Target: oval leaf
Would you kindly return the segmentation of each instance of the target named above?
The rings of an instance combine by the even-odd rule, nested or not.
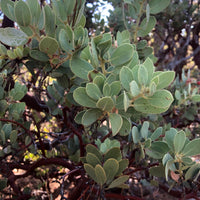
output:
[[[191,141],[186,145],[181,153],[186,156],[192,156],[200,154],[200,147],[199,149],[200,143],[200,139],[195,139]]]
[[[73,73],[77,76],[83,79],[87,80],[88,78],[88,73],[93,70],[94,70],[94,69],[91,64],[86,61],[82,59],[77,57],[73,57],[70,63],[70,67]]]
[[[47,54],[52,55],[55,53],[56,53],[57,50],[59,45],[58,44],[58,43],[54,38],[46,36],[47,37],[45,37],[40,41],[39,46],[40,51],[41,51]]]
[[[139,95],[140,94],[140,90],[136,81],[134,80],[130,82],[130,91],[132,96],[135,97]]]
[[[120,130],[122,126],[123,121],[121,116],[120,115],[115,113],[111,113],[109,116],[109,119],[111,124],[112,134],[113,136],[117,134]]]
[[[95,170],[95,174],[97,178],[97,183],[102,186],[102,185],[106,183],[107,180],[105,171],[104,170],[101,165],[97,164],[99,165],[96,165]]]
[[[80,87],[76,89],[75,90],[73,94],[74,100],[79,104],[85,107],[96,108],[96,102],[87,95],[86,90],[85,88],[81,87]]]
[[[162,11],[163,10],[169,5],[170,1],[171,0],[162,0],[164,1],[156,0],[151,0],[150,2],[149,0],[150,12],[152,14],[156,14]]]
[[[183,148],[185,144],[186,136],[184,131],[181,131],[177,133],[174,138],[174,148],[176,153],[182,152],[181,151]]]
[[[128,44],[123,44],[117,48],[112,54],[111,57],[111,61],[112,65],[116,66],[120,66],[124,65],[130,61],[133,55],[134,51],[134,49],[132,45]]]
[[[119,161],[120,159],[121,161],[122,157],[121,152],[119,147],[114,147],[109,150],[107,152],[104,157],[104,161],[105,161],[110,158],[113,158]]]
[[[87,153],[86,158],[87,163],[94,167],[98,164],[102,164],[101,163],[99,159],[95,154],[91,153]]]
[[[138,80],[140,85],[145,85],[146,86],[148,82],[148,72],[146,68],[142,65],[141,64],[138,70]]]
[[[90,97],[95,100],[97,100],[101,98],[102,96],[102,94],[99,88],[96,84],[92,83],[88,83],[86,86],[86,91],[89,97]]]
[[[9,28],[1,28],[0,31],[0,41],[6,45],[14,47],[23,45],[27,43],[28,41],[28,36],[23,32],[17,29],[8,27]]]
[[[100,109],[104,111],[110,112],[113,108],[114,106],[114,102],[111,97],[104,97],[100,99],[99,100],[96,104],[96,106]]]
[[[92,154],[96,155],[97,159],[98,158],[101,162],[103,158],[101,153],[94,145],[90,144],[89,143],[86,147],[86,152],[89,153],[94,153]]]
[[[107,184],[109,184],[114,178],[119,169],[119,164],[117,160],[112,158],[111,158],[107,160],[106,161],[104,164],[103,168],[106,174],[107,180]]]
[[[129,161],[128,159],[122,159],[124,160],[120,160],[119,163],[119,167],[118,171],[116,175],[117,176],[121,175],[122,172],[128,167]]]
[[[123,175],[125,176],[121,176],[113,181],[108,187],[108,189],[109,189],[113,188],[118,187],[128,180],[129,178],[129,176],[127,175]]]
[[[101,110],[97,109],[93,108],[95,109],[90,109],[86,111],[83,115],[82,119],[82,123],[84,126],[88,126],[95,122],[96,121],[102,116],[103,112]]]
[[[134,78],[132,72],[128,67],[124,66],[120,71],[120,80],[123,87],[128,91],[130,90],[130,82],[133,81]]]
[[[24,1],[21,0],[19,1],[15,4],[14,10],[16,21],[19,24],[17,25],[23,26],[25,27],[30,25],[31,21],[31,14],[30,10],[28,6]]]
[[[94,167],[93,167],[89,164],[84,164],[84,168],[88,175],[96,182],[97,182],[97,178],[95,174],[95,170]]]

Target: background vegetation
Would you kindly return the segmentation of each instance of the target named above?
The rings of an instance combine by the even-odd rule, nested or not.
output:
[[[30,0],[22,1],[0,0],[2,23],[0,32],[0,190],[2,199],[144,199],[158,199],[163,191],[176,198],[183,199],[199,199],[199,176],[200,168],[199,159],[200,149],[199,106],[200,98],[199,91],[200,79],[199,74],[200,64],[199,53],[200,1],[190,0],[133,0],[113,0],[104,1],[60,0],[44,1]],[[101,17],[98,7],[110,3],[114,8],[110,13],[107,24]]]

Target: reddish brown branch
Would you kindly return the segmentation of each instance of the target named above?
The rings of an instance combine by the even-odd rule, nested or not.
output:
[[[105,196],[106,198],[110,198],[124,200],[143,200],[141,198],[137,197],[129,196],[125,196],[120,194],[110,193],[106,193]]]
[[[124,174],[129,175],[135,173],[139,171],[146,170],[152,167],[160,165],[159,164],[159,162],[155,163],[149,165],[145,167],[139,167],[133,170],[126,173]]]
[[[112,131],[109,132],[109,133],[102,138],[101,142],[103,143],[112,133]]]
[[[80,148],[80,157],[83,157],[84,155],[84,145],[83,141],[82,136],[73,125],[72,122],[71,123],[67,117],[67,110],[68,112],[70,111],[68,107],[64,107],[62,111],[63,111],[64,122],[66,126],[68,126],[74,134],[78,137]]]
[[[30,131],[20,123],[12,120],[6,119],[4,119],[0,118],[0,121],[5,122],[9,122],[18,126],[25,130],[25,131],[29,133]]]

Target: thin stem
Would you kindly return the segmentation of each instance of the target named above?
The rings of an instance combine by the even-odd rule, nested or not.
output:
[[[36,31],[34,26],[30,25],[29,26],[33,32],[33,33],[32,37],[36,37],[39,42],[41,40],[40,36]]]

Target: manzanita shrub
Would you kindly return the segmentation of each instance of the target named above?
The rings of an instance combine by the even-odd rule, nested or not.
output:
[[[177,196],[195,196],[199,188],[199,180],[200,164],[193,160],[193,156],[200,154],[200,139],[196,138],[191,139],[189,133],[170,124],[170,120],[163,124],[163,120],[176,106],[176,110],[182,106],[197,106],[192,115],[198,116],[197,110],[200,99],[197,88],[186,84],[186,79],[182,80],[184,84],[177,79],[174,83],[175,73],[171,71],[156,71],[154,64],[155,58],[152,53],[152,48],[148,47],[146,41],[139,39],[148,35],[156,24],[155,14],[159,13],[169,5],[170,1],[150,0],[125,1],[133,16],[134,44],[130,39],[130,34],[127,30],[117,33],[116,39],[109,33],[105,33],[89,38],[88,31],[84,27],[86,20],[84,16],[84,1],[78,0],[53,0],[50,5],[40,6],[38,0],[31,0],[21,1],[1,0],[1,10],[8,18],[16,23],[16,27],[0,28],[0,158],[1,162],[0,169],[1,174],[0,187],[2,198],[23,199],[35,199],[33,189],[18,186],[20,180],[30,175],[43,181],[43,190],[47,190],[48,199],[56,198],[49,188],[49,178],[55,177],[60,185],[60,196],[63,200],[68,192],[68,199],[141,199],[131,192],[131,187],[143,184],[157,186],[169,191],[173,188],[180,189],[170,194]],[[25,170],[20,174],[16,174],[14,169]],[[168,89],[171,84],[172,94]],[[70,186],[64,187],[65,181]],[[63,169],[69,170],[63,174]],[[175,101],[172,93],[175,93]],[[74,183],[75,187],[71,188]]]

